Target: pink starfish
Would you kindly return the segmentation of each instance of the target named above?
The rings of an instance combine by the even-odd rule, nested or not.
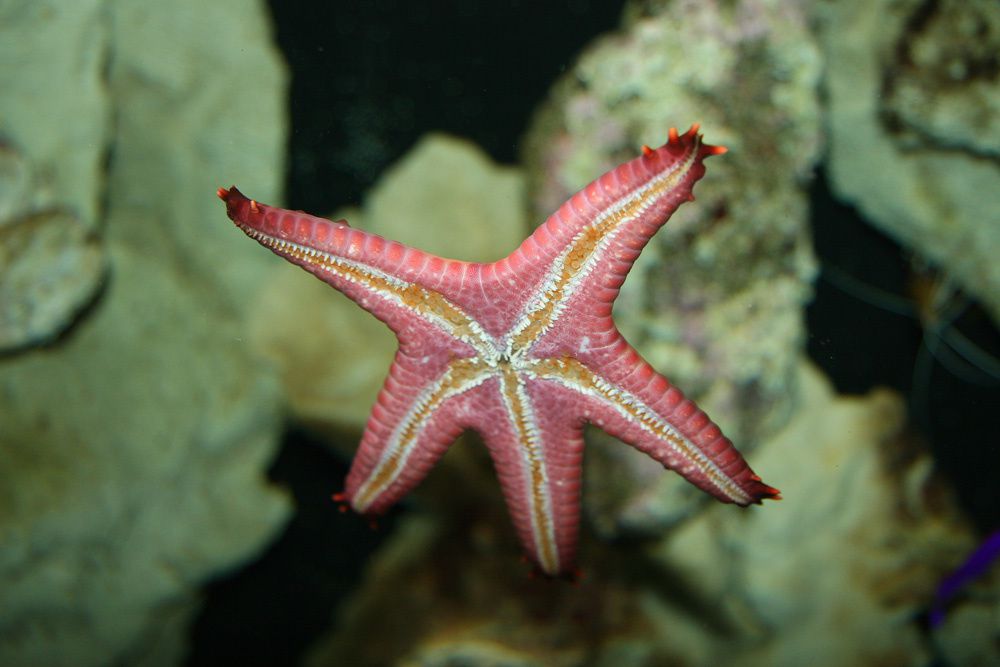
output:
[[[478,430],[490,451],[521,543],[543,572],[554,576],[572,566],[577,541],[584,423],[592,423],[647,454],[722,501],[745,505],[780,496],[777,490],[762,483],[717,426],[626,342],[612,321],[612,302],[642,248],[682,202],[693,199],[692,185],[704,175],[703,159],[726,150],[702,143],[697,124],[681,136],[671,127],[668,143],[606,173],[570,199],[505,259],[485,264],[443,259],[337,222],[263,205],[244,197],[235,187],[218,189],[229,216],[247,235],[338,289],[388,325],[399,338],[399,349],[369,420],[341,497],[362,513],[381,513],[416,486],[463,429]]]

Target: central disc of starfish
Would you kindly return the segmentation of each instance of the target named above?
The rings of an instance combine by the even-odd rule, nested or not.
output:
[[[525,550],[546,574],[557,574],[572,566],[577,539],[584,424],[591,423],[637,448],[723,501],[744,505],[779,496],[776,490],[762,483],[715,424],[637,354],[616,329],[611,306],[626,275],[645,244],[681,203],[692,198],[693,184],[704,175],[703,159],[725,151],[702,143],[696,126],[681,136],[671,129],[668,143],[606,173],[570,199],[510,255],[489,265],[443,259],[337,222],[259,204],[232,188],[218,190],[232,220],[253,239],[337,288],[388,325],[399,337],[399,349],[366,427],[342,497],[361,513],[381,513],[416,485],[463,429],[478,430],[490,451],[511,514]]]

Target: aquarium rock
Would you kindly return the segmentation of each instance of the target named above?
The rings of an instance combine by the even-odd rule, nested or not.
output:
[[[633,268],[615,305],[615,319],[623,333],[645,358],[704,408],[744,453],[783,426],[797,405],[795,362],[805,342],[804,313],[816,268],[808,230],[807,187],[820,150],[819,55],[800,3],[783,0],[725,3],[680,0],[631,4],[623,30],[595,41],[563,77],[536,117],[525,140],[529,190],[535,221],[602,171],[634,153],[642,144],[659,145],[668,125],[699,121],[708,141],[728,147],[730,151],[712,164],[712,177],[698,186],[696,205],[682,207],[645,250]],[[593,449],[585,475],[594,523],[605,534],[658,531],[690,514],[705,501],[677,478],[657,474],[659,466],[615,445]],[[593,442],[607,440],[595,431]]]
[[[250,558],[280,530],[290,509],[287,497],[267,483],[265,472],[282,432],[281,391],[272,372],[244,343],[248,279],[267,267],[267,260],[242,244],[236,231],[213,223],[218,214],[214,190],[220,178],[237,180],[272,198],[279,194],[285,138],[285,73],[269,38],[263,3],[226,0],[215,2],[64,1],[0,3],[0,135],[0,258],[0,328],[22,313],[20,346],[0,358],[0,665],[72,666],[181,664],[188,625],[199,608],[198,590],[206,581]],[[40,262],[32,280],[24,264]],[[43,348],[25,345],[44,339]]]
[[[940,268],[986,306],[996,323],[1000,318],[1000,195],[1000,67],[996,55],[1000,50],[1000,7],[994,0],[944,0],[932,4],[915,0],[837,0],[818,3],[814,13],[826,60],[825,88],[828,100],[829,155],[828,172],[836,194],[857,206],[868,220]]]

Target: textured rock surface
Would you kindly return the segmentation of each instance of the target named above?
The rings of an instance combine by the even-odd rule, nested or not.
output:
[[[33,213],[0,225],[0,343],[0,351],[8,351],[20,347],[50,340],[69,325],[82,307],[92,299],[104,276],[106,260],[96,234],[87,232],[80,220],[69,213],[51,210]]]
[[[285,105],[286,82],[284,69],[271,42],[265,7],[257,0],[236,0],[199,4],[191,0],[180,3],[118,1],[111,17],[116,44],[130,45],[112,60],[109,84],[116,106],[115,168],[109,175],[109,189],[123,193],[109,203],[124,220],[149,211],[155,216],[149,225],[123,224],[115,232],[122,243],[151,255],[162,256],[171,247],[174,260],[185,264],[191,281],[207,281],[219,286],[224,303],[243,310],[256,298],[255,286],[262,280],[261,267],[268,262],[239,243],[240,233],[218,217],[220,204],[214,193],[217,187],[237,183],[265,201],[277,201],[284,169]]]
[[[30,198],[31,188],[31,176],[29,166],[24,156],[13,147],[5,143],[0,143],[0,225],[8,225],[9,221],[18,215],[31,210]],[[10,98],[6,98],[6,105],[11,105]]]
[[[987,305],[995,321],[1000,322],[1000,223],[1000,121],[996,112],[1000,105],[1000,6],[990,0],[922,2],[918,0],[819,2],[815,15],[827,62],[828,122],[830,138],[829,175],[839,196],[853,203],[879,227],[936,264]]]
[[[944,623],[935,634],[935,643],[946,664],[963,666],[994,665],[1000,664],[1000,644],[997,640],[1000,635],[1000,567],[995,563],[985,576],[968,585],[948,612]]]
[[[109,32],[105,0],[57,1],[6,0],[0,4],[0,107],[0,143],[12,145],[25,161],[27,187],[20,188],[15,206],[23,212],[45,209],[65,209],[74,211],[87,229],[94,230],[99,224],[99,199],[102,189],[101,164],[107,152],[111,118],[111,101],[105,88],[104,69],[107,65]],[[10,206],[11,187],[4,169],[0,174],[4,181],[0,189],[4,202],[0,212]]]
[[[884,82],[883,101],[889,128],[894,126],[913,139],[919,137],[941,147],[958,147],[968,154],[1000,159],[1000,117],[996,112],[1000,107],[1000,64],[996,55],[1000,49],[1000,6],[989,0],[939,0],[931,5],[904,3],[900,7],[907,24],[899,34],[885,72],[890,77]]]
[[[0,446],[0,577],[4,593],[0,606],[0,664],[106,665],[108,657],[141,650],[135,643],[155,631],[160,611],[182,603],[208,575],[241,560],[271,535],[286,509],[282,499],[262,484],[262,472],[273,450],[280,416],[275,405],[275,384],[254,371],[244,351],[228,342],[238,333],[231,322],[199,320],[199,312],[218,307],[217,295],[182,289],[184,274],[133,251],[111,245],[115,277],[93,312],[58,349],[23,354],[0,365],[0,420],[4,425]]]
[[[660,145],[669,125],[701,121],[707,142],[726,145],[731,152],[710,162],[705,179],[694,189],[699,201],[682,207],[638,259],[616,304],[616,321],[626,336],[654,366],[700,403],[743,451],[783,425],[796,405],[794,362],[805,339],[802,312],[815,266],[809,242],[804,188],[819,148],[819,110],[816,89],[821,63],[798,2],[779,0],[724,3],[679,0],[633,5],[623,33],[604,38],[586,50],[537,117],[528,139],[529,188],[537,221],[600,172],[635,154],[642,144]],[[624,529],[654,532],[691,512],[704,498],[697,490],[662,472],[655,463],[615,443],[593,450],[587,472],[593,521],[608,534]]]
[[[961,559],[972,541],[950,496],[932,476],[933,460],[903,434],[904,407],[897,396],[880,389],[863,398],[838,398],[812,368],[804,369],[804,405],[786,431],[759,451],[756,462],[774,476],[787,502],[741,516],[716,506],[663,541],[656,551],[656,559],[669,564],[674,571],[736,636],[722,640],[721,633],[690,617],[682,619],[663,601],[653,607],[659,628],[684,631],[693,650],[705,651],[705,664],[717,664],[744,642],[753,642],[740,659],[751,665],[796,665],[807,655],[811,664],[828,665],[926,664],[931,655],[917,618],[931,597],[940,576]]]
[[[658,540],[616,544],[610,549],[585,540],[581,563],[584,575],[578,584],[529,578],[527,568],[510,557],[516,545],[480,515],[446,518],[438,512],[407,517],[388,549],[372,562],[360,592],[339,618],[338,632],[314,650],[310,665],[387,664],[447,665],[459,663],[517,665],[719,665],[739,654],[740,664],[765,666],[802,664],[829,665],[924,664],[931,652],[915,616],[932,597],[936,579],[962,559],[972,540],[956,519],[953,501],[931,477],[931,459],[900,435],[903,414],[900,399],[883,390],[862,398],[839,398],[813,368],[799,363],[800,408],[786,428],[760,446],[755,459],[784,491],[785,502],[746,510],[717,504]]]
[[[5,82],[1,107],[31,114],[32,126],[4,138],[20,157],[0,161],[0,209],[19,220],[58,207],[74,213],[45,223],[68,229],[62,247],[55,228],[26,232],[19,226],[0,227],[0,234],[42,249],[64,270],[75,249],[101,240],[109,268],[107,284],[74,327],[53,345],[6,356],[0,364],[0,661],[12,665],[176,664],[183,656],[186,625],[197,608],[195,591],[209,576],[248,558],[280,527],[289,507],[285,498],[265,483],[263,470],[274,450],[281,425],[279,386],[241,342],[248,278],[268,268],[267,258],[240,243],[241,235],[226,224],[213,193],[219,178],[238,180],[264,197],[276,198],[281,171],[284,76],[267,36],[261,5],[237,0],[209,4],[185,2],[1,2],[2,48],[35,59],[0,59],[0,80]],[[104,109],[116,119],[112,132],[106,133],[91,108]],[[236,104],[249,82],[253,84],[254,104]],[[84,82],[86,95],[58,86]],[[69,278],[54,292],[70,292]]]
[[[98,204],[102,186],[101,165],[107,146],[110,110],[103,79],[109,28],[101,16],[103,2],[96,0],[73,2],[23,2],[11,0],[0,3],[0,152],[0,351],[49,341],[65,329],[101,285],[104,261],[96,230],[99,221]]]
[[[295,416],[317,427],[359,430],[363,428],[396,349],[396,339],[382,323],[325,284],[295,266],[284,263],[261,292],[251,334],[252,343],[280,369]],[[493,164],[479,149],[465,141],[441,135],[430,135],[418,143],[397,165],[387,172],[367,198],[364,209],[339,212],[351,225],[438,255],[470,261],[494,261],[516,248],[528,231],[523,218],[523,181],[518,171]]]

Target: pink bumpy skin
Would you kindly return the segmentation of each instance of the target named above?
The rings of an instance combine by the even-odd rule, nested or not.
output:
[[[545,574],[556,575],[572,568],[578,534],[584,423],[591,423],[649,455],[719,500],[745,506],[780,494],[763,483],[716,425],[626,342],[612,320],[612,305],[627,274],[643,247],[681,203],[693,199],[692,187],[704,175],[703,159],[726,151],[703,143],[695,125],[682,136],[671,128],[668,142],[608,172],[568,200],[509,256],[488,265],[444,259],[334,221],[264,205],[243,196],[235,187],[218,191],[232,220],[250,237],[334,287],[387,324],[399,338],[399,349],[368,422],[341,497],[360,513],[381,513],[417,485],[456,437],[465,429],[478,430],[489,449],[514,523],[527,553]]]

